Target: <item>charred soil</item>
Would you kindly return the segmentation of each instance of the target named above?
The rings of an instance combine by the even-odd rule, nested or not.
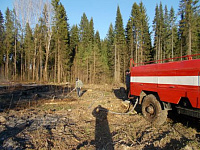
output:
[[[35,85],[33,86],[17,85],[15,86],[2,86],[0,93],[0,149],[68,149],[74,150],[78,149],[91,150],[129,150],[135,149],[139,150],[156,149],[195,149],[193,150],[200,149],[200,121],[196,119],[187,119],[181,116],[171,114],[165,123],[157,128],[153,126],[143,118],[139,107],[135,110],[130,112],[133,106],[128,102],[123,100],[123,93],[120,92],[120,87],[107,85],[85,85],[82,91],[83,93],[81,97],[77,97],[76,91],[70,92],[73,88],[66,85],[62,86],[48,85]]]

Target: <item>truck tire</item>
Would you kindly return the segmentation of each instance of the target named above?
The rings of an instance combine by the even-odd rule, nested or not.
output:
[[[167,119],[168,111],[166,110],[162,110],[161,104],[160,103],[157,99],[153,94],[149,94],[151,95],[147,95],[144,99],[142,103],[142,111],[144,118],[155,126],[159,126],[163,124],[166,120]]]

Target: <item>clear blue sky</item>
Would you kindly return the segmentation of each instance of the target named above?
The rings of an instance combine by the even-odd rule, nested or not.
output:
[[[117,6],[119,5],[121,12],[123,18],[124,26],[125,27],[130,16],[133,3],[136,2],[138,5],[141,1],[141,0],[60,0],[61,2],[64,6],[66,10],[69,21],[70,27],[75,24],[79,24],[84,11],[89,20],[92,16],[93,17],[94,23],[94,28],[96,32],[98,30],[102,39],[106,37],[110,23],[114,24],[115,25],[116,14]],[[155,14],[155,10],[156,4],[160,4],[160,1],[162,2],[163,7],[163,9],[166,4],[167,6],[169,11],[172,5],[176,13],[178,12],[179,4],[179,0],[146,0],[142,0],[142,1],[145,7],[146,8],[149,19],[150,30],[152,30],[152,22],[154,18]],[[13,9],[13,1],[15,0],[0,0],[0,9],[3,14],[5,13],[6,8]]]

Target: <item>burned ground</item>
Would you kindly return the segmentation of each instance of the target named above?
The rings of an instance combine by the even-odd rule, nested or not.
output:
[[[141,149],[145,150],[152,149],[200,149],[200,124],[199,120],[178,115],[170,114],[168,120],[161,127],[154,127],[145,120],[140,112],[140,108],[137,107],[136,111],[126,114],[133,106],[128,103],[123,101],[123,96],[120,92],[120,87],[105,85],[86,85],[82,90],[84,92],[81,98],[77,97],[75,91],[68,94],[74,87],[64,86],[40,85],[28,86],[18,85],[16,86],[6,86],[1,87],[0,98],[1,108],[0,119],[0,149],[69,149],[73,150],[80,149],[94,149],[98,150],[102,149],[113,150],[124,150]]]

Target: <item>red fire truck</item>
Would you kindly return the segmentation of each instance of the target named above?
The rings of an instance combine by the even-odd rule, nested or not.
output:
[[[132,59],[131,62],[131,66],[130,70],[131,74],[130,81],[130,95],[138,98],[139,102],[142,106],[142,111],[144,118],[150,122],[155,125],[160,125],[164,123],[167,117],[169,110],[177,110],[178,113],[188,115],[194,117],[200,118],[200,59],[192,59],[193,56],[199,57],[200,54],[181,57],[182,59],[187,58],[187,60],[177,61],[173,60],[179,58],[175,58],[159,61],[157,61],[156,64],[151,62],[147,62],[146,64],[134,64]],[[165,61],[169,61],[166,63],[160,63]]]

